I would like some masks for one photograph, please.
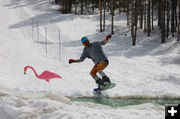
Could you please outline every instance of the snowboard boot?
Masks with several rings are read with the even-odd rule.
[[[103,75],[102,80],[104,84],[104,86],[105,86],[111,83],[110,79],[108,78],[110,77],[104,76]]]
[[[101,90],[100,86],[98,84],[98,88],[94,88],[94,92],[100,92]]]
[[[97,82],[98,86],[97,90],[102,90],[100,89],[104,88],[104,83],[102,79],[101,81],[100,77],[97,81],[96,79],[96,84]]]
[[[98,88],[96,88],[93,90],[93,94],[96,96],[102,96],[101,90],[98,86]]]

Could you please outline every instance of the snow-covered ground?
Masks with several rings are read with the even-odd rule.
[[[83,47],[80,41],[80,37],[87,36],[91,41],[100,41],[104,39],[106,35],[110,33],[110,17],[106,22],[106,32],[99,33],[99,15],[88,15],[60,14],[56,5],[49,4],[49,0],[0,0],[0,10],[1,17],[0,21],[1,25],[0,30],[0,60],[1,64],[0,73],[0,88],[3,92],[3,87],[17,91],[36,93],[47,92],[57,93],[62,96],[93,96],[92,91],[96,86],[94,81],[89,74],[93,65],[92,61],[88,59],[81,63],[68,65],[68,60],[72,58],[76,59],[80,57]],[[117,84],[114,88],[103,93],[109,96],[147,95],[154,96],[166,95],[167,96],[180,96],[180,71],[180,50],[179,43],[173,38],[169,38],[165,44],[160,44],[160,38],[159,34],[156,30],[152,32],[152,37],[146,37],[143,31],[139,30],[137,42],[137,46],[131,46],[130,30],[126,25],[126,18],[124,14],[115,16],[115,33],[107,45],[103,48],[110,62],[109,66],[105,70],[111,80]],[[43,119],[85,119],[96,119],[100,118],[105,119],[125,119],[129,118],[140,119],[160,119],[164,118],[164,106],[157,105],[149,103],[140,105],[114,108],[106,106],[91,103],[75,102],[65,103],[64,101],[54,100],[50,97],[46,96],[43,98],[25,98],[19,95],[10,95],[0,96],[0,115],[2,119],[28,119],[32,118]],[[25,76],[23,70],[26,65],[33,66],[39,75],[45,70],[52,71],[62,76],[62,79],[52,79],[49,84],[43,80],[37,79],[32,70],[28,70]],[[45,34],[45,28],[47,28],[48,51],[46,57]],[[60,30],[60,39],[61,41],[60,56],[59,60],[59,28]],[[39,35],[37,38],[37,20],[39,28]],[[32,31],[32,23],[34,24]]]

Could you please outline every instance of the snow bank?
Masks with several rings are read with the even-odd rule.
[[[55,119],[59,118],[62,119],[72,118],[75,119],[85,119],[83,118],[90,119],[99,119],[97,118],[106,119],[120,119],[118,118],[125,119],[129,118],[140,119],[145,119],[143,118],[150,119],[160,119],[164,118],[164,107],[159,105],[149,104],[150,103],[135,106],[131,106],[114,108],[97,104],[90,103],[74,102],[73,101],[71,105],[57,101],[46,99],[48,98],[40,99],[24,99],[19,97],[11,96],[1,96],[0,99],[0,111],[1,119],[50,119],[48,118]]]

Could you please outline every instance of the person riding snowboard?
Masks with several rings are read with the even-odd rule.
[[[76,59],[69,59],[69,64],[74,63],[79,63],[83,61],[87,58],[93,59],[92,60],[94,63],[95,64],[90,72],[90,74],[94,80],[95,80],[98,85],[98,88],[93,90],[95,90],[95,91],[103,89],[107,84],[111,83],[110,79],[109,78],[103,71],[108,65],[109,63],[108,59],[104,53],[102,49],[102,45],[105,45],[111,37],[111,35],[108,35],[107,34],[106,39],[102,40],[104,41],[98,42],[94,42],[90,43],[87,37],[83,37],[81,38],[81,42],[84,47],[83,51],[80,58],[75,60]],[[97,71],[102,77],[102,79],[97,76]]]

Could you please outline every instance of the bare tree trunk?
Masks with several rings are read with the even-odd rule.
[[[160,0],[161,2],[160,1],[161,5],[160,3],[161,10],[160,12],[161,14],[161,20],[160,18],[161,24],[161,43],[164,43],[165,41],[165,0]]]
[[[87,10],[88,2],[87,0],[83,0],[85,1],[85,7]]]
[[[140,0],[139,4],[140,8],[140,12],[139,10],[140,14],[140,20],[139,25],[142,30],[143,26],[143,5],[142,0]]]
[[[73,0],[69,0],[69,6],[68,10],[69,8],[69,13],[73,12],[72,11],[72,8]]]
[[[137,16],[138,18],[137,11],[137,0],[131,0],[131,31],[132,41],[132,45],[136,45],[136,40],[137,26]]]
[[[100,16],[100,32],[102,32],[102,0],[99,0],[99,4]]]
[[[148,31],[147,30],[147,1],[145,0],[144,3],[144,32]]]
[[[123,6],[124,8],[123,9],[125,13],[127,9],[127,4],[126,4],[128,0],[123,0]]]
[[[106,7],[106,0],[103,0],[104,13],[103,24],[103,31],[105,31],[105,21],[106,15],[105,17],[106,13],[105,15]]]
[[[174,9],[175,5],[174,7],[175,0],[172,0],[172,10],[171,23],[171,27],[172,37],[174,37],[175,27],[175,22],[174,24],[175,18],[174,20],[175,16],[175,10]]]
[[[135,31],[134,36],[134,41],[133,45],[136,45],[136,39],[137,29],[138,15],[138,0],[135,0],[135,29],[134,33]]]
[[[154,23],[153,25],[154,18],[153,20],[154,16],[154,13],[153,15],[154,11],[153,12],[154,8],[154,0],[152,0],[152,15],[151,13],[152,17],[151,21],[152,23],[152,31],[154,28]]]
[[[178,10],[179,14],[177,15],[179,15],[179,19],[178,22],[179,20],[178,27],[178,36],[177,41],[179,41],[180,37],[180,1],[178,1],[178,8],[179,12]]]
[[[122,0],[118,0],[119,6],[119,14],[121,14],[121,6],[120,1]]]
[[[81,14],[83,14],[83,0],[81,0]]]
[[[75,14],[77,14],[77,0],[75,0]]]
[[[151,29],[151,25],[150,14],[150,0],[148,0],[147,14],[147,36],[150,36]]]
[[[168,0],[166,4],[167,10],[167,24],[166,28],[167,26],[166,38],[170,37],[169,36],[169,33],[170,29],[169,31],[169,26],[170,18],[169,20],[170,16],[170,12],[169,8],[170,10],[169,4],[170,6],[170,2]]]
[[[177,19],[178,18],[177,15],[177,0],[174,1],[174,6],[175,18],[175,33],[176,31],[176,27],[178,26]]]
[[[161,6],[160,7],[161,0],[157,0],[158,8],[158,25],[159,27],[161,25],[160,21],[161,23],[160,19],[161,21],[161,14],[160,16]]]
[[[111,9],[112,18],[111,21],[111,35],[115,34],[114,33],[114,0],[112,0]]]
[[[127,2],[127,12],[126,10],[127,18],[127,26],[129,26],[129,11],[130,13],[129,8],[129,2],[130,0],[125,1]]]
[[[67,14],[67,1],[65,0],[63,0],[63,14]]]
[[[92,0],[92,12],[94,12],[95,2],[95,0]]]
[[[70,0],[63,0],[62,5],[62,13],[65,14],[70,13]]]
[[[111,4],[110,6],[111,2],[111,0],[108,0],[108,7],[107,11],[108,9],[108,13],[111,8],[110,9]]]
[[[134,34],[134,0],[131,0],[131,36],[133,40]],[[134,44],[135,46],[135,44],[132,40],[132,44]]]

